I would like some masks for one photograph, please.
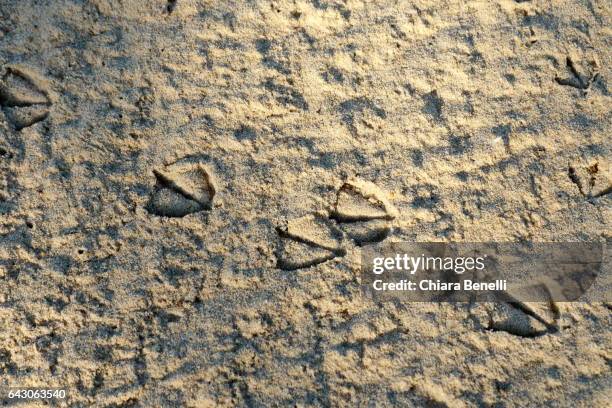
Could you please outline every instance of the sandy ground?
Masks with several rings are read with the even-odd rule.
[[[611,241],[610,146],[611,3],[599,0],[391,1],[326,0],[299,1],[127,0],[0,0],[0,364],[0,386],[54,386],[68,389],[67,406],[138,407],[276,406],[605,407],[612,396],[610,302],[539,305],[532,314],[503,304],[376,303],[361,296],[358,273],[360,241]],[[364,221],[348,231],[334,216],[338,200],[346,200],[346,215]]]

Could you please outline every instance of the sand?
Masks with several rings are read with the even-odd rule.
[[[611,100],[607,82],[611,77],[611,4],[598,0],[394,1],[316,0],[276,1],[0,0],[0,197],[0,386],[66,388],[69,396],[59,406],[142,407],[274,406],[605,407],[612,396],[610,303],[592,302],[535,305],[531,311],[505,304],[378,303],[362,296],[359,283],[360,245],[372,241],[611,241]]]

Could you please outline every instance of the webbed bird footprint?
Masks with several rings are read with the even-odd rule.
[[[281,238],[281,244],[277,253],[278,267],[285,270],[294,270],[316,265],[346,254],[343,244],[346,237],[360,245],[384,240],[391,233],[391,226],[390,221],[396,217],[397,211],[385,197],[384,193],[374,184],[360,180],[352,180],[345,183],[338,192],[331,217],[327,217],[321,214],[315,214],[288,221],[285,226],[277,229]]]
[[[165,167],[163,170],[152,170],[158,182],[147,206],[147,211],[155,215],[169,217],[183,217],[189,214],[212,209],[213,199],[216,193],[216,188],[210,172],[200,163],[184,163],[178,162]]]
[[[283,227],[279,227],[278,231],[281,238],[281,244],[277,253],[278,267],[285,270],[294,270],[316,265],[332,259],[338,256],[344,256],[346,252],[342,247],[343,234],[331,221],[319,214],[314,214],[288,221]]]
[[[479,320],[482,327],[494,331],[503,331],[516,336],[530,338],[537,337],[559,331],[561,324],[561,311],[558,304],[554,299],[562,299],[561,292],[556,288],[545,283],[530,285],[516,289],[511,289],[505,293],[505,303],[480,303],[471,312],[474,317]],[[537,302],[528,301],[524,299],[541,299]]]
[[[48,91],[44,85],[44,80],[29,69],[21,66],[8,66],[0,81],[0,104],[10,122],[11,122],[17,131],[43,120],[48,116],[51,102],[49,98]]]
[[[391,232],[390,221],[397,217],[397,210],[386,198],[384,193],[373,183],[357,179],[345,182],[338,192],[332,217],[338,221],[342,230],[359,245],[366,243],[379,242],[385,239]]]
[[[515,302],[495,304],[489,312],[489,321],[486,328],[495,331],[504,331],[511,334],[522,337],[536,337],[555,332],[559,330],[559,312],[556,303],[552,302]]]

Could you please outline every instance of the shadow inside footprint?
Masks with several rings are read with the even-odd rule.
[[[281,239],[281,243],[277,253],[277,267],[283,270],[290,271],[305,268],[319,264],[335,258],[338,254],[334,252],[290,239]]]
[[[210,174],[201,163],[176,163],[168,166],[163,170],[153,170],[158,182],[146,208],[148,212],[158,216],[173,217],[182,217],[197,212],[212,209],[213,198],[216,192],[214,183]]]
[[[45,119],[48,115],[51,102],[48,96],[48,92],[43,85],[43,80],[37,77],[37,75],[25,67],[15,66],[9,66],[0,81],[0,103],[8,119],[12,124],[16,130],[21,130]]]
[[[371,220],[367,221],[344,223],[340,224],[340,227],[347,235],[351,239],[358,245],[362,245],[366,243],[381,242],[391,233],[391,227],[388,221],[384,220]]]

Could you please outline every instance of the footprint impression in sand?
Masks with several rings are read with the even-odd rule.
[[[506,294],[505,302],[499,303],[480,303],[473,306],[470,311],[471,316],[486,330],[506,332],[515,336],[531,338],[557,332],[562,328],[563,322],[560,304],[552,299],[563,299],[561,289],[553,282],[541,282],[537,284],[526,285],[521,288],[509,290]],[[521,300],[527,298],[536,298],[535,293],[540,293],[537,297],[545,301],[533,302]],[[527,296],[530,291],[532,296]]]
[[[213,199],[216,193],[215,183],[209,171],[201,163],[177,162],[162,169],[152,170],[158,182],[146,208],[149,213],[160,216],[169,217],[183,217],[189,214],[212,209]]]
[[[511,334],[522,337],[537,337],[545,334],[557,332],[559,328],[560,312],[558,306],[555,302],[517,302],[494,304],[488,312],[488,321],[485,326],[488,330],[497,331],[504,331]]]
[[[335,204],[330,217],[323,214],[315,214],[288,221],[285,225],[278,229],[281,240],[277,253],[277,266],[284,270],[294,270],[313,266],[346,254],[345,243],[349,239],[360,245],[384,240],[391,232],[390,221],[397,217],[397,211],[387,199],[382,191],[372,183],[357,179],[345,182],[338,192]]]
[[[397,210],[385,197],[385,193],[372,183],[356,179],[346,183],[339,189],[332,217],[337,220],[344,233],[359,245],[366,243],[379,242],[385,239],[391,231],[390,221],[397,217]]]
[[[48,115],[51,104],[48,91],[44,84],[45,81],[31,70],[25,67],[19,66],[8,66],[0,80],[0,104],[7,118],[16,130],[21,130],[45,119]]]
[[[278,228],[278,232],[281,237],[281,243],[277,255],[277,266],[284,270],[295,270],[319,264],[339,256],[344,256],[346,251],[342,246],[343,234],[332,221],[320,214],[315,214],[288,221],[285,226]]]

